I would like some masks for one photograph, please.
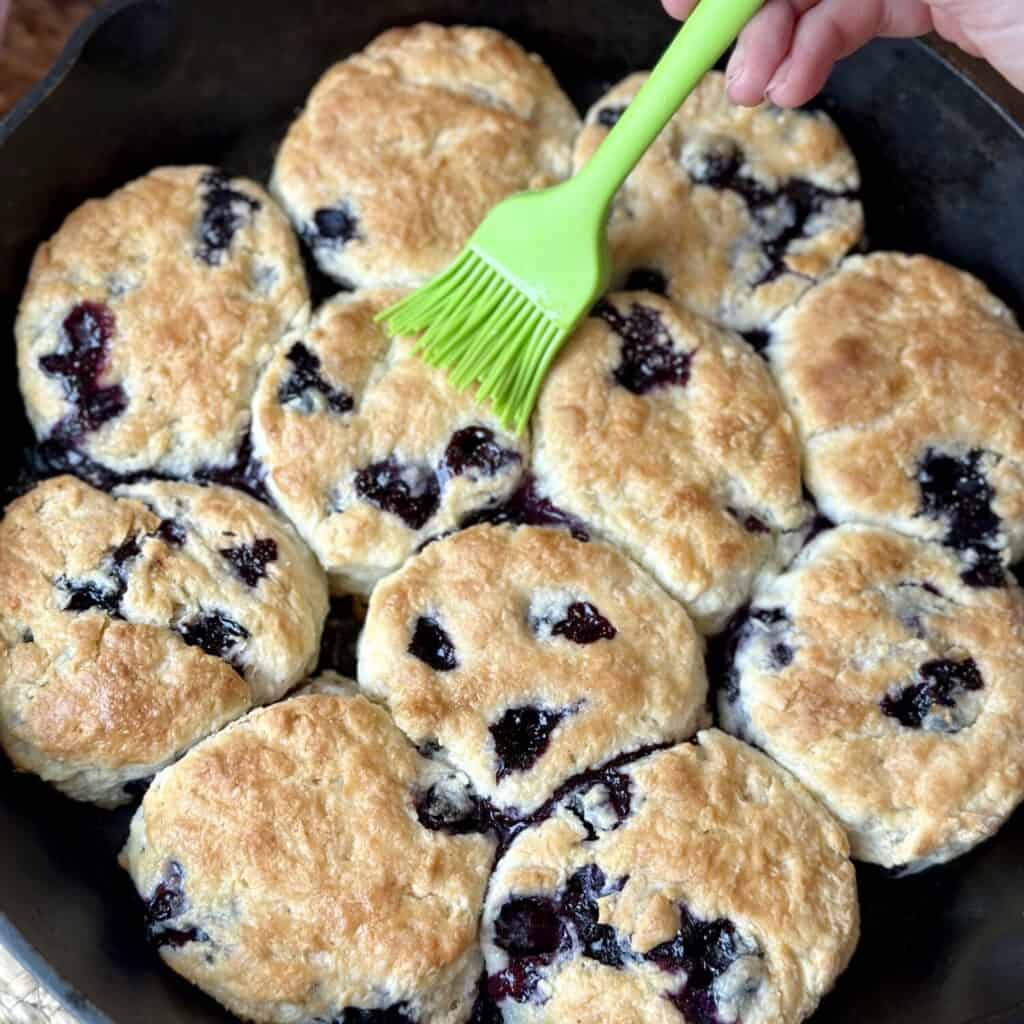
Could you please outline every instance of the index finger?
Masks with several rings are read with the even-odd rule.
[[[670,15],[681,20],[686,18],[693,10],[697,5],[698,0],[663,0],[664,7]]]

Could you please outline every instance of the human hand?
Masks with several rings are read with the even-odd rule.
[[[765,99],[785,108],[805,103],[821,90],[835,61],[849,55],[875,37],[913,37],[934,31],[970,54],[987,60],[1014,85],[1024,90],[1024,4],[1019,0],[769,0],[742,32],[727,69],[729,96],[737,104],[754,105]],[[683,19],[694,9],[698,0],[662,0],[669,13]]]

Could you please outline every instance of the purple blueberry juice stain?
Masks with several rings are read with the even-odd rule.
[[[72,409],[53,428],[47,440],[55,447],[73,446],[81,441],[83,437],[122,413],[128,404],[124,388],[119,384],[101,386],[100,381],[108,366],[110,342],[115,332],[115,318],[111,310],[101,303],[84,302],[74,307],[62,323],[60,340],[56,351],[39,358],[39,366],[45,374],[61,380],[64,396]]]
[[[748,605],[736,611],[723,632],[709,641],[706,659],[710,690],[723,692],[731,704],[739,698],[739,673],[735,663],[740,651],[758,635],[768,635],[771,641],[768,647],[770,671],[780,671],[792,663],[795,655],[793,648],[780,637],[791,625],[788,615],[780,608],[752,608]]]
[[[967,693],[981,690],[984,686],[983,679],[975,661],[968,658],[960,661],[936,659],[919,666],[916,681],[883,698],[880,705],[883,714],[894,718],[907,728],[921,729],[936,707],[956,709],[958,699]],[[955,721],[942,724],[942,731],[955,732],[961,727]]]
[[[239,447],[232,461],[222,466],[202,466],[194,472],[195,481],[202,484],[215,484],[230,487],[241,491],[266,504],[272,503],[266,487],[266,469],[259,460],[254,457],[251,432],[247,432],[243,437]]]
[[[994,544],[1002,521],[992,508],[995,493],[985,474],[982,464],[985,453],[977,448],[960,457],[928,448],[919,464],[917,476],[922,502],[920,514],[945,523],[947,530],[942,544],[970,558],[971,564],[960,575],[966,584],[977,587],[1005,587],[1005,576],[1000,555]]]
[[[557,506],[548,498],[541,494],[534,478],[528,476],[519,487],[506,501],[491,507],[479,510],[466,517],[460,524],[462,529],[479,524],[552,527],[566,530],[575,540],[586,543],[590,540],[588,529],[581,519]]]
[[[237,232],[249,223],[261,208],[259,201],[231,187],[229,178],[220,171],[210,171],[203,175],[200,181],[203,208],[198,229],[199,240],[196,251],[196,257],[211,267],[219,266],[230,247]]]
[[[235,572],[248,587],[255,588],[267,574],[267,566],[278,559],[278,545],[272,538],[259,538],[251,544],[219,549],[219,553],[231,564]]]
[[[377,508],[396,516],[410,529],[419,530],[435,515],[440,505],[440,486],[436,473],[428,465],[415,463],[404,464],[393,457],[372,464],[357,472],[355,479],[355,489],[360,498]]]
[[[493,431],[481,426],[471,426],[458,431],[451,437],[441,464],[441,477],[446,478],[464,475],[474,479],[495,476],[509,466],[517,465],[522,461],[519,453],[503,447],[496,441]]]
[[[250,633],[236,621],[221,611],[203,611],[177,626],[177,631],[186,645],[198,647],[209,655],[223,659],[241,674],[241,669],[238,663],[238,648],[250,637]]]
[[[103,581],[75,580],[62,575],[56,579],[56,586],[69,596],[63,607],[66,612],[80,613],[92,610],[99,610],[119,620],[123,619],[121,604],[127,589],[127,579],[130,563],[142,553],[138,538],[132,536],[125,539],[109,556],[109,567],[106,571],[106,577]]]
[[[156,887],[153,894],[145,903],[145,923],[148,936],[157,947],[168,946],[180,948],[190,942],[209,942],[209,936],[199,928],[177,929],[167,927],[166,922],[178,917],[187,911],[188,903],[184,891],[184,873],[181,864],[175,861],[168,861],[163,877]]]
[[[580,645],[589,645],[601,640],[613,640],[617,634],[617,630],[605,616],[590,602],[582,601],[569,604],[564,617],[556,621],[546,618],[531,618],[530,627],[535,634],[540,634],[550,631],[550,635],[562,637]]]
[[[529,705],[508,709],[497,722],[488,727],[494,743],[496,756],[496,778],[499,782],[510,775],[529,770],[545,752],[549,745],[551,736],[560,723],[576,709],[571,708],[552,710]]]
[[[279,387],[277,396],[279,404],[292,406],[304,413],[312,413],[315,408],[313,395],[322,396],[328,410],[339,415],[353,411],[354,401],[351,395],[331,385],[322,375],[320,357],[301,342],[296,342],[289,350],[286,357],[291,364],[291,370]]]
[[[435,618],[421,615],[417,620],[408,649],[409,653],[437,672],[449,672],[457,668],[459,664],[454,645],[449,635]]]
[[[742,957],[761,956],[759,951],[740,937],[733,923],[724,917],[706,921],[693,914],[686,905],[680,905],[680,925],[676,936],[646,953],[644,958],[666,972],[685,976],[682,986],[668,995],[668,999],[684,1016],[688,1024],[721,1024],[714,988],[715,981]]]
[[[689,173],[694,184],[736,194],[744,201],[760,235],[759,240],[766,266],[750,285],[755,288],[772,282],[788,272],[784,257],[792,243],[808,236],[809,222],[837,202],[857,199],[857,193],[848,191],[832,191],[798,178],[789,179],[780,188],[772,189],[762,184],[745,172],[743,155],[737,148],[724,153],[709,153],[699,168]]]
[[[603,301],[595,307],[592,316],[603,320],[622,340],[620,365],[612,372],[615,381],[634,394],[642,396],[657,388],[672,386],[683,387],[689,382],[691,363],[691,353],[677,351],[658,311],[638,303],[632,303],[629,314],[623,315],[611,304]]]

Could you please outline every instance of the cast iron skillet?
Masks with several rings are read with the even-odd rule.
[[[276,141],[319,74],[334,60],[362,46],[386,26],[426,19],[494,24],[545,56],[581,108],[629,70],[651,66],[673,30],[656,0],[373,0],[356,4],[320,0],[115,0],[82,28],[51,77],[0,126],[0,318],[8,337],[32,252],[82,199],[106,192],[160,163],[213,162],[265,181]],[[960,73],[919,43],[877,43],[839,68],[822,102],[845,131],[862,163],[871,244],[933,254],[977,273],[1019,312],[1024,312],[1024,132]],[[223,1011],[160,964],[143,940],[140,909],[115,857],[125,837],[131,808],[111,814],[73,803],[0,765],[0,939],[85,1022],[223,1022]],[[903,881],[860,869],[864,933],[853,963],[813,1020],[818,1024],[1008,1024],[1024,1020],[1024,813],[1018,813],[997,838],[952,864]],[[6,441],[0,454],[0,483],[12,485],[21,470],[21,450],[29,435],[17,395],[11,346],[0,386]]]

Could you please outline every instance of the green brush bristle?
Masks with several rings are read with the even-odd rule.
[[[527,424],[545,374],[567,334],[557,322],[482,257],[467,249],[442,275],[377,317],[394,335],[413,336],[421,333],[414,350],[431,366],[449,371],[454,386],[461,392],[478,383],[478,401],[490,401],[496,415],[505,428],[521,433]]]

